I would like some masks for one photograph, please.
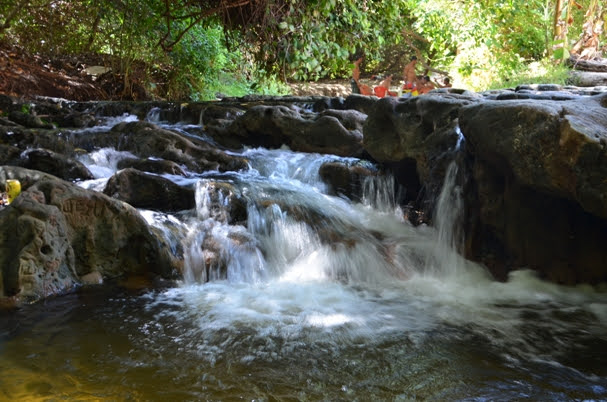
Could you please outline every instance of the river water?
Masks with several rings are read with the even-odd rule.
[[[84,290],[16,310],[0,312],[0,400],[119,400],[146,401],[217,400],[302,401],[517,400],[607,400],[607,289],[587,286],[565,287],[541,281],[527,270],[514,271],[506,283],[494,281],[483,267],[458,256],[461,199],[455,165],[451,166],[437,207],[436,227],[409,225],[395,202],[397,191],[385,180],[369,181],[360,203],[329,195],[317,172],[326,161],[358,162],[329,155],[295,153],[289,150],[248,149],[242,152],[250,162],[250,169],[242,172],[193,174],[186,178],[166,176],[181,184],[196,186],[196,214],[170,215],[141,210],[150,223],[166,231],[186,257],[185,277],[176,285],[133,280]],[[214,182],[227,182],[247,200],[248,218],[245,226],[226,225],[223,211],[208,204]],[[104,148],[82,159],[98,178],[80,185],[99,190],[116,170],[116,162],[130,154]],[[211,264],[202,248],[202,244],[216,245]],[[166,126],[188,132],[188,126]]]

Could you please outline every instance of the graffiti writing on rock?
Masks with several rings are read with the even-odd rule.
[[[81,227],[89,225],[92,217],[101,218],[106,214],[107,206],[102,200],[83,198],[76,199],[72,198],[64,201],[62,205],[62,211],[71,225]]]

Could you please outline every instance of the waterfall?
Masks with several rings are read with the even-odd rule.
[[[397,203],[399,192],[396,188],[396,183],[394,179],[390,174],[385,176],[375,176],[365,178],[363,182],[363,192],[362,203],[381,212],[393,214],[395,218],[401,221],[404,221],[402,208]]]
[[[200,180],[195,187],[196,209],[196,216],[191,220],[184,243],[185,256],[184,267],[184,280],[186,284],[201,283],[217,280],[226,280],[237,282],[255,283],[264,277],[266,269],[265,259],[258,246],[258,242],[243,226],[227,224],[227,201],[222,191],[215,191],[208,180]],[[211,201],[213,197],[217,198],[216,202]]]
[[[463,250],[463,234],[462,230],[463,216],[463,206],[462,188],[457,184],[458,170],[457,162],[452,161],[447,168],[443,185],[437,201],[434,219],[436,234],[436,241],[435,252],[428,261],[426,269],[435,274],[440,274],[447,275],[456,274],[463,269],[464,259],[459,255]]]
[[[590,287],[572,288],[545,283],[528,271],[515,271],[507,283],[494,281],[484,268],[462,258],[464,211],[463,168],[454,161],[447,167],[430,226],[409,224],[398,204],[402,190],[391,177],[376,176],[365,179],[359,201],[331,195],[318,174],[323,163],[336,162],[347,166],[361,161],[335,156],[256,148],[230,152],[247,158],[250,168],[236,172],[186,172],[188,177],[164,176],[181,185],[194,187],[197,208],[172,214],[155,211],[139,211],[185,261],[181,285],[141,292],[129,290],[96,303],[94,291],[49,301],[69,304],[67,310],[56,304],[31,316],[32,330],[20,324],[0,338],[0,371],[8,373],[5,395],[42,397],[52,388],[73,399],[95,394],[111,399],[186,399],[401,400],[424,399],[455,400],[604,400],[607,396],[607,376],[604,368],[607,325],[607,295]],[[99,149],[82,159],[102,181],[115,172],[118,159],[133,156],[110,149]],[[200,139],[204,134],[200,127],[163,122],[161,126]],[[459,141],[441,157],[456,160],[464,140],[458,129]],[[65,381],[57,367],[68,370],[80,386]],[[81,185],[99,187],[96,180]]]

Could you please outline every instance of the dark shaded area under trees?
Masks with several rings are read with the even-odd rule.
[[[319,0],[312,2],[301,0],[205,0],[176,2],[165,0],[30,0],[0,3],[0,89],[2,93],[21,96],[40,95],[64,97],[77,100],[96,99],[142,100],[147,99],[190,100],[213,99],[218,92],[240,95],[248,93],[278,93],[287,89],[281,83],[349,78],[354,58],[364,54],[362,70],[368,77],[379,74],[399,75],[412,54],[419,57],[425,70],[440,76],[455,74],[480,86],[488,84],[478,80],[483,74],[502,82],[511,82],[534,61],[553,59],[555,63],[566,61],[572,55],[584,60],[600,59],[605,50],[604,29],[607,7],[598,0],[561,0],[552,2],[515,0],[506,6],[497,1],[453,3],[445,0],[388,2]],[[88,67],[103,66],[103,72],[91,75]],[[484,54],[478,51],[488,44]]]

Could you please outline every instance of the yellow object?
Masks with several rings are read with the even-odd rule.
[[[6,180],[6,190],[8,194],[8,202],[9,204],[20,194],[21,190],[21,183],[17,180]]]

